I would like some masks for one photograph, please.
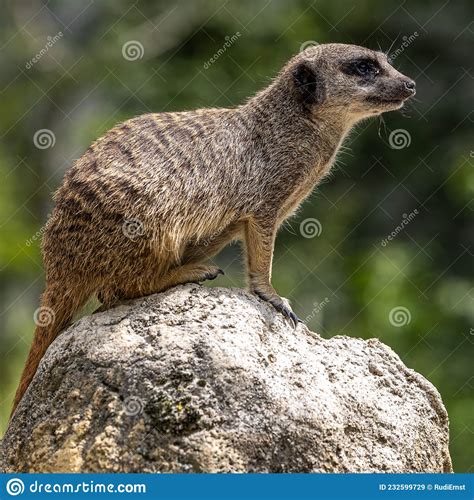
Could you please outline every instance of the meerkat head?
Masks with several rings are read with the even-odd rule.
[[[339,111],[357,121],[366,117],[401,108],[406,100],[415,95],[415,82],[397,71],[389,62],[385,54],[354,45],[336,44],[312,46],[290,60],[289,69],[295,90],[306,106],[315,111],[324,104],[324,108],[335,112]]]

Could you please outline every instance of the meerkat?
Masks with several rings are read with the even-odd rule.
[[[12,414],[30,383],[47,348],[91,296],[97,295],[106,309],[121,301],[160,292],[179,284],[215,279],[223,271],[206,261],[233,240],[242,240],[245,246],[250,290],[296,324],[299,319],[271,286],[272,255],[278,228],[298,207],[330,169],[341,143],[352,127],[362,119],[400,108],[406,99],[415,94],[415,83],[392,67],[383,53],[352,45],[328,44],[311,47],[293,57],[270,84],[242,105],[232,109],[202,109],[194,111],[145,114],[119,124],[91,145],[66,173],[62,185],[54,196],[55,207],[46,225],[42,244],[46,281],[40,309],[46,312],[49,321],[39,322],[14,401]]]

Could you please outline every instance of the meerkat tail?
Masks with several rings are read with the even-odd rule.
[[[64,328],[70,324],[74,314],[84,305],[90,295],[83,290],[64,291],[63,287],[48,286],[42,296],[40,308],[36,310],[35,317],[36,327],[33,340],[22,374],[20,382],[15,395],[10,418],[12,417],[17,407],[35,375],[40,362],[46,351],[50,345]]]

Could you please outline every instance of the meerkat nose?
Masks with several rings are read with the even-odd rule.
[[[416,92],[416,83],[412,80],[405,80],[404,82],[404,86],[406,90],[410,92],[411,95],[414,95]]]

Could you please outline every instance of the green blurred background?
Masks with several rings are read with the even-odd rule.
[[[348,140],[332,176],[321,185],[299,213],[279,232],[274,263],[274,286],[291,301],[296,314],[306,319],[309,327],[326,337],[341,334],[366,338],[376,337],[393,348],[407,365],[427,377],[440,391],[450,416],[452,456],[456,472],[474,471],[474,439],[473,308],[470,300],[472,195],[474,190],[472,1],[428,2],[417,0],[395,3],[366,0],[358,2],[315,2],[272,0],[223,1],[63,1],[15,0],[0,4],[0,117],[0,227],[1,308],[0,317],[0,432],[5,430],[11,401],[34,329],[33,315],[44,283],[39,245],[41,229],[52,206],[52,193],[58,187],[65,169],[98,137],[119,121],[145,112],[236,105],[268,83],[287,59],[308,44],[331,42],[355,43],[391,53],[396,67],[417,81],[417,100],[406,109],[360,125]],[[227,271],[217,286],[244,286],[240,247],[229,247],[216,259]],[[38,137],[47,129],[45,143]]]

